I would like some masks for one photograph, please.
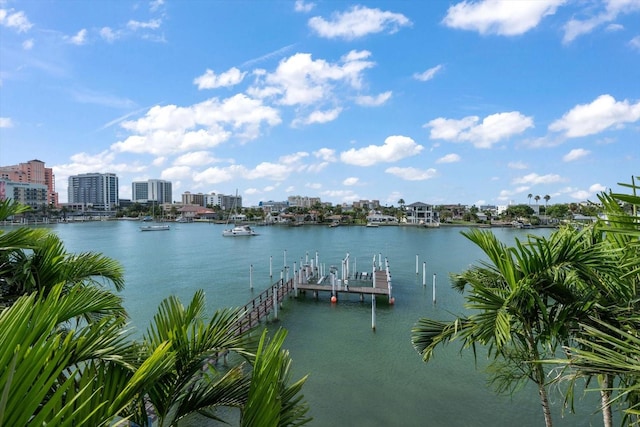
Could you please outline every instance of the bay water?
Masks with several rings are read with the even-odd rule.
[[[481,354],[476,363],[470,351],[461,352],[457,342],[438,348],[432,361],[425,365],[410,342],[411,328],[420,317],[447,320],[463,312],[463,296],[451,288],[448,276],[484,259],[480,250],[460,234],[464,227],[444,227],[433,229],[398,226],[378,227],[346,226],[256,227],[260,235],[253,237],[222,237],[224,225],[209,223],[172,223],[169,231],[141,232],[137,221],[98,221],[51,225],[52,230],[60,236],[69,252],[100,252],[119,261],[125,268],[126,287],[122,294],[133,327],[142,335],[164,297],[175,294],[187,305],[196,290],[204,289],[210,313],[219,308],[243,306],[278,279],[286,263],[293,272],[293,264],[318,255],[320,265],[340,267],[342,259],[349,253],[351,271],[371,271],[373,257],[388,258],[390,267],[395,304],[389,305],[385,298],[379,298],[376,309],[376,329],[372,330],[371,301],[368,295],[362,303],[358,295],[340,294],[340,300],[332,305],[328,292],[314,299],[311,294],[285,300],[277,321],[267,322],[268,329],[286,328],[288,333],[285,345],[293,360],[294,381],[309,373],[303,392],[311,408],[312,426],[543,426],[544,422],[535,388],[527,387],[512,397],[496,395],[487,385],[486,362]],[[562,397],[556,390],[552,390],[554,424],[558,426],[579,426],[602,425],[601,416],[596,411],[596,392],[587,393],[588,404],[578,402],[578,415],[561,411]],[[495,227],[492,232],[509,245],[517,238],[524,239],[527,233],[545,235],[551,232],[547,229],[520,230]],[[436,274],[436,300],[434,304],[432,282]],[[423,265],[426,261],[426,274],[423,278]]]

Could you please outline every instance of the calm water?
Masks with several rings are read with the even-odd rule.
[[[389,259],[396,305],[390,307],[380,299],[377,305],[376,330],[371,330],[371,303],[369,297],[362,304],[357,296],[342,296],[338,304],[331,305],[328,293],[316,301],[310,297],[286,300],[278,323],[269,323],[270,330],[282,326],[289,331],[285,346],[293,357],[295,379],[310,373],[304,391],[316,426],[544,426],[536,391],[530,388],[511,398],[497,396],[486,387],[486,377],[480,368],[476,369],[470,354],[460,355],[457,343],[438,349],[432,363],[424,364],[410,343],[410,330],[420,316],[445,319],[462,310],[463,297],[449,287],[448,273],[460,271],[482,258],[482,254],[460,234],[461,228],[421,229],[405,227],[258,227],[259,236],[250,238],[222,238],[223,226],[205,223],[173,224],[169,232],[139,232],[139,222],[121,221],[55,225],[51,228],[62,238],[69,252],[97,251],[121,261],[126,271],[125,305],[136,328],[141,331],[147,326],[162,298],[175,294],[187,304],[196,289],[204,288],[210,309],[242,305],[270,285],[270,258],[275,281],[286,261],[289,266],[318,252],[320,264],[340,266],[341,259],[350,253],[351,271],[370,271],[372,257],[381,254]],[[562,419],[559,408],[554,413],[555,426],[601,425],[600,415],[590,415],[596,407],[590,405],[579,415],[566,414]],[[507,242],[526,235],[522,230],[494,229],[494,233]],[[436,273],[437,303],[432,302],[432,275]],[[427,262],[427,286],[423,286],[422,262]],[[250,290],[250,265],[254,289]],[[549,233],[545,230],[527,230],[536,233]],[[416,255],[420,266],[416,275]],[[557,404],[562,399],[554,394]]]

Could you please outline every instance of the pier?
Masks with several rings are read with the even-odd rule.
[[[293,277],[288,277],[289,267],[285,267],[287,277],[281,271],[281,278],[241,308],[242,314],[237,323],[238,330],[244,332],[257,326],[271,315],[274,320],[278,319],[278,312],[283,300],[288,296],[298,298],[301,293],[312,292],[314,297],[318,298],[321,293],[329,293],[331,303],[337,303],[340,294],[358,294],[363,302],[366,295],[371,295],[372,307],[372,328],[375,329],[375,302],[376,296],[387,296],[389,304],[393,304],[391,276],[388,259],[383,262],[381,254],[373,257],[371,271],[349,274],[349,254],[342,260],[340,273],[336,266],[331,266],[325,275],[324,266],[319,265],[317,253],[316,258],[309,261],[308,256],[305,262],[301,260],[299,269],[294,262]]]

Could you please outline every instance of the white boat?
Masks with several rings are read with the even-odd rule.
[[[366,225],[366,227],[375,228],[379,227],[379,224],[374,223],[370,222],[369,221]]]
[[[246,225],[238,225],[236,224],[233,228],[225,229],[222,234],[225,237],[235,237],[250,236],[254,236],[258,235],[250,226]],[[236,189],[236,196],[232,210],[233,215],[236,220],[237,200],[237,195],[238,193]],[[231,213],[227,220],[227,226],[232,217]]]
[[[237,225],[231,229],[227,229],[222,232],[223,236],[228,237],[252,236],[259,235],[249,226],[247,225]]]
[[[141,226],[140,229],[142,231],[161,231],[170,230],[170,226],[168,225],[150,225],[146,226]]]

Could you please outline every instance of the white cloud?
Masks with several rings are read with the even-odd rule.
[[[487,116],[480,122],[478,116],[469,116],[460,120],[440,118],[434,119],[423,126],[431,128],[430,135],[430,139],[442,139],[455,142],[470,142],[477,148],[491,148],[493,144],[521,133],[533,126],[533,119],[515,111],[513,112],[499,113]]]
[[[67,37],[68,42],[75,45],[82,45],[86,43],[87,31],[86,29],[81,29],[73,36]]]
[[[342,184],[345,186],[353,186],[359,183],[359,178],[355,177],[349,177],[344,180],[343,180]]]
[[[298,53],[281,61],[274,73],[267,74],[264,78],[264,83],[260,82],[248,93],[264,93],[270,96],[279,96],[276,102],[285,105],[309,105],[321,101],[329,100],[335,97],[334,93],[336,84],[342,84],[354,89],[359,89],[362,84],[362,72],[374,66],[373,62],[363,60],[371,56],[369,51],[352,51],[342,57],[340,62],[332,64],[320,59],[314,61],[309,53]]]
[[[311,11],[315,6],[315,3],[311,2],[306,2],[303,0],[296,0],[294,6],[294,10],[297,12],[307,13]]]
[[[583,13],[588,14],[595,12],[595,14],[583,20],[573,18],[566,23],[564,27],[565,33],[563,39],[563,43],[570,43],[578,37],[591,32],[598,27],[616,20],[619,15],[627,14],[636,12],[640,10],[640,1],[636,0],[609,0],[596,4],[595,7],[583,9]],[[606,27],[607,30],[617,30],[621,28],[621,25],[613,23]],[[604,10],[598,10],[598,6],[605,6]]]
[[[577,200],[585,201],[586,200],[591,196],[591,193],[585,190],[579,190],[581,191],[576,191],[570,194],[571,197]]]
[[[482,0],[477,2],[464,1],[450,7],[442,22],[447,26],[458,29],[477,31],[481,34],[495,34],[509,36],[520,35],[536,27],[545,16],[555,14],[557,8],[564,4],[567,0],[522,0],[516,1],[494,0]]]
[[[436,169],[431,168],[424,170],[412,167],[390,167],[385,170],[385,172],[396,176],[404,180],[411,181],[421,181],[431,179],[437,176],[437,172]]]
[[[349,150],[342,152],[340,156],[341,161],[345,163],[360,166],[371,166],[380,163],[388,163],[397,161],[401,159],[419,154],[424,147],[415,143],[414,139],[404,136],[396,135],[387,137],[382,146],[371,145],[360,149],[353,148]]]
[[[158,10],[164,3],[164,0],[151,0],[149,4],[150,11],[154,12]]]
[[[298,152],[291,154],[282,156],[279,158],[279,162],[283,163],[283,164],[291,166],[300,165],[303,159],[307,158],[309,155],[309,153],[300,151],[302,152]]]
[[[528,165],[526,163],[519,161],[515,162],[509,162],[507,166],[511,169],[517,169],[519,170],[528,169]]]
[[[451,153],[444,156],[435,161],[439,164],[442,163],[453,163],[458,162],[462,159],[461,158],[458,154]]]
[[[391,91],[380,93],[380,94],[376,96],[370,96],[364,95],[356,97],[355,103],[362,106],[379,106],[383,104],[393,96]]]
[[[605,94],[600,96],[589,104],[582,104],[576,106],[568,112],[560,119],[555,121],[549,126],[549,130],[556,132],[563,132],[565,136],[570,138],[579,137],[596,134],[612,127],[617,128],[621,127],[626,123],[632,123],[640,120],[640,102],[633,104],[627,100],[621,101],[616,101],[611,95]]]
[[[324,148],[322,148],[312,153],[314,154],[313,155],[327,162],[333,162],[337,161],[336,153],[334,149]]]
[[[510,200],[513,196],[524,193],[525,192],[529,190],[531,188],[528,186],[521,186],[511,190],[501,190],[498,197],[497,198],[502,201]]]
[[[211,148],[233,137],[243,140],[258,138],[262,126],[273,126],[282,123],[277,110],[262,104],[260,100],[251,99],[242,93],[221,101],[213,98],[188,107],[179,107],[175,105],[155,106],[148,110],[144,117],[137,120],[121,122],[121,126],[134,134],[112,145],[112,149],[119,152],[151,153],[159,155]]]
[[[186,153],[176,158],[173,162],[173,166],[200,166],[209,164],[217,161],[217,159],[211,155],[211,153],[207,151],[197,151],[193,152]]]
[[[163,170],[161,173],[161,179],[168,180],[174,180],[187,179],[191,178],[192,174],[193,174],[192,170],[189,166],[185,165],[176,165],[178,166],[173,166]]]
[[[319,16],[313,17],[309,19],[308,24],[319,36],[329,38],[342,38],[348,40],[356,39],[371,34],[383,32],[394,33],[398,31],[400,27],[409,26],[412,24],[410,20],[402,14],[368,8],[363,6],[355,6],[345,12],[333,14],[331,20],[326,20]]]
[[[26,50],[30,50],[33,48],[34,44],[34,40],[32,39],[27,39],[29,40],[25,40],[22,44],[23,49]]]
[[[133,20],[128,21],[127,26],[130,30],[136,31],[140,29],[149,29],[154,30],[160,27],[162,22],[161,19],[153,19],[149,21],[144,22]]]
[[[588,200],[592,198],[597,194],[606,191],[607,187],[597,183],[591,185],[588,190],[570,190],[569,196],[573,198],[580,201],[584,201]]]
[[[629,41],[629,44],[633,49],[640,50],[640,36],[636,36]]]
[[[443,67],[442,65],[438,65],[436,66],[431,68],[421,73],[416,73],[413,75],[414,79],[421,81],[427,81],[433,79],[435,76]]]
[[[578,148],[580,149],[573,149],[563,157],[563,161],[565,162],[569,162],[577,160],[590,154],[590,151],[584,149]]]
[[[289,165],[283,164],[279,164],[268,162],[262,162],[256,166],[253,170],[248,171],[245,176],[249,179],[269,179],[277,181],[283,181],[292,173],[292,169]]]
[[[0,117],[0,128],[9,128],[13,127],[13,122],[11,118],[7,117]]]
[[[233,180],[235,178],[245,176],[249,172],[245,167],[237,165],[231,165],[227,167],[210,167],[201,172],[194,173],[192,177],[196,183],[205,184],[216,184]]]
[[[193,83],[197,85],[199,89],[212,89],[220,87],[227,87],[235,85],[241,82],[245,76],[247,72],[242,72],[237,68],[233,67],[227,71],[218,75],[215,74],[212,70],[208,69],[206,70],[205,74],[194,79]]]
[[[110,43],[114,41],[118,38],[119,38],[119,33],[115,32],[109,27],[104,27],[100,29],[99,34],[104,40]]]
[[[15,29],[18,33],[27,32],[33,25],[29,20],[23,11],[13,12],[14,10],[0,9],[0,26],[4,26],[10,28]]]
[[[292,122],[292,126],[297,126],[301,124],[308,125],[316,123],[325,123],[330,122],[334,120],[338,117],[342,110],[342,108],[336,108],[326,111],[314,111],[305,118],[300,118],[296,119]]]
[[[318,173],[325,169],[329,166],[330,162],[322,162],[315,164],[308,165],[306,170],[310,173]]]
[[[555,174],[539,175],[535,173],[532,173],[527,175],[513,179],[512,183],[517,185],[520,184],[530,185],[545,184],[555,183],[563,181],[562,176]]]
[[[160,156],[153,159],[152,164],[154,166],[159,167],[157,166],[162,166],[167,162],[168,158],[164,156]]]
[[[70,90],[71,95],[75,101],[82,103],[92,104],[111,107],[112,108],[129,109],[135,107],[135,103],[131,100],[127,98],[122,98],[106,93],[102,93],[82,88],[75,88]]]
[[[347,190],[342,189],[340,190],[326,190],[321,193],[321,196],[333,199],[340,199],[339,203],[344,203],[349,204],[362,198],[351,189]]]

